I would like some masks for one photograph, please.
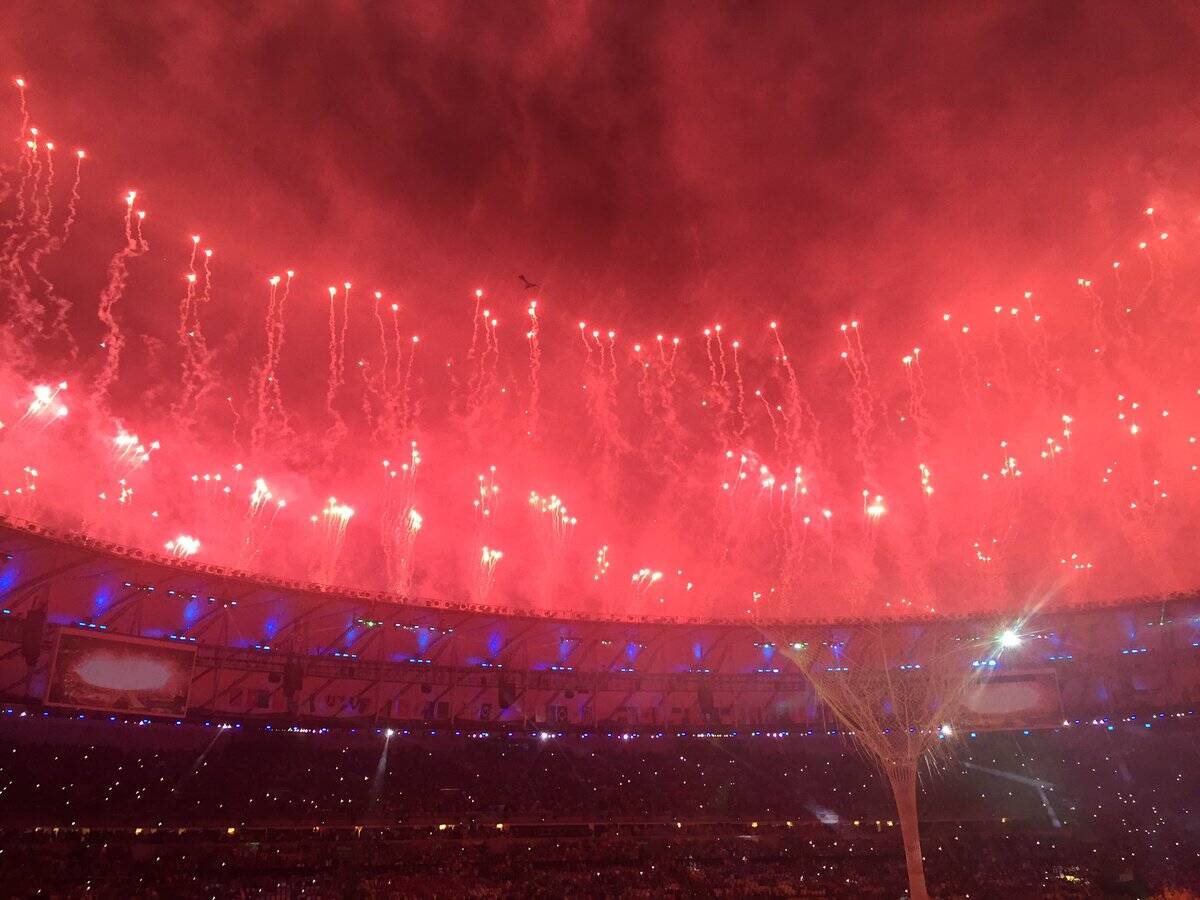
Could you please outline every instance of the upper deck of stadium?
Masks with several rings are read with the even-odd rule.
[[[0,641],[10,642],[0,667],[4,695],[9,701],[42,697],[55,634],[64,629],[155,639],[197,648],[190,709],[230,715],[473,722],[502,720],[582,726],[609,723],[682,726],[800,724],[825,721],[825,713],[796,662],[793,647],[843,642],[862,627],[899,629],[912,637],[915,658],[896,661],[898,666],[920,667],[920,636],[938,630],[975,643],[995,685],[1007,684],[1003,702],[978,709],[978,727],[1012,727],[1118,715],[1138,709],[1170,709],[1193,704],[1200,679],[1200,595],[1185,593],[1075,609],[1030,603],[1007,616],[909,617],[891,620],[736,621],[550,613],[334,589],[179,560],[9,519],[0,522]],[[996,655],[988,647],[1007,628],[1020,629],[1022,644]],[[16,643],[31,644],[34,625],[41,650],[28,668]]]

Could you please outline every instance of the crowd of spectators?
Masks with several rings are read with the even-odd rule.
[[[0,868],[11,896],[221,896],[608,897],[693,896],[900,897],[906,878],[893,803],[880,776],[840,738],[495,735],[264,730],[31,716],[0,716]],[[936,896],[1144,896],[1173,887],[1200,887],[1200,739],[1200,722],[1184,719],[1041,732],[962,735],[952,760],[929,769],[919,798],[928,878]]]

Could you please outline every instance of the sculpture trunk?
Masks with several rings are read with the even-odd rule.
[[[911,900],[928,900],[919,831],[916,796],[916,764],[903,762],[889,767],[888,774],[897,809],[905,853]]]

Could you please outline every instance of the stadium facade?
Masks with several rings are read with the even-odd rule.
[[[709,621],[646,617],[628,619],[542,613],[329,588],[177,560],[9,518],[0,520],[0,696],[8,703],[113,711],[150,716],[260,718],[299,724],[400,725],[563,730],[622,729],[727,733],[736,729],[797,733],[835,728],[795,659],[804,648],[821,647],[836,664],[836,649],[862,627],[899,629],[919,649],[932,630],[979,650],[969,664],[983,669],[962,727],[981,730],[1049,727],[1190,709],[1200,698],[1200,595],[1185,594],[1075,609],[1045,607],[1006,617],[917,618],[889,621]],[[895,661],[899,673],[919,671],[923,663],[916,648],[914,658]],[[1020,640],[999,641],[1007,630]]]

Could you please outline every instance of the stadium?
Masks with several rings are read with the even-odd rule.
[[[500,893],[572,891],[589,868],[607,872],[603,892],[635,892],[656,865],[682,895],[706,889],[769,894],[806,879],[821,896],[856,896],[902,884],[893,808],[876,774],[850,748],[794,658],[800,647],[848,645],[858,629],[898,629],[916,655],[894,662],[899,678],[922,668],[923,631],[970,645],[980,672],[961,714],[937,738],[966,744],[963,759],[943,766],[922,788],[922,803],[938,810],[925,828],[925,842],[1004,841],[1005,853],[973,870],[962,857],[927,852],[926,866],[938,895],[978,885],[1077,896],[1144,883],[1131,875],[1187,882],[1197,866],[1167,835],[1195,840],[1194,827],[1166,820],[1186,813],[1194,772],[1200,656],[1200,596],[1182,595],[1028,616],[1022,621],[963,617],[885,622],[713,622],[525,615],[497,608],[349,593],[186,562],[10,520],[3,523],[3,739],[12,755],[0,812],[7,833],[29,860],[41,845],[121,846],[137,860],[152,850],[179,869],[173,890],[198,893],[203,886],[342,891],[360,880],[378,892],[454,893],[488,881]],[[1091,860],[1098,812],[1125,791],[1125,803],[1152,805],[1143,852],[1167,855],[1149,868]],[[64,683],[64,669],[90,656],[110,659],[89,684]],[[1090,753],[1117,769],[1071,772]],[[140,666],[157,664],[162,678],[150,686],[137,681]],[[480,878],[461,853],[480,853],[491,875]],[[92,783],[83,791],[59,781],[81,776]],[[44,789],[58,784],[70,802]]]
[[[345,726],[410,725],[558,732],[623,729],[698,732],[768,731],[827,732],[834,726],[793,657],[800,647],[848,644],[856,629],[897,629],[919,654],[923,633],[942,632],[977,649],[972,666],[987,669],[988,678],[961,726],[973,730],[1053,728],[1189,709],[1195,702],[1200,651],[1200,595],[1186,594],[1027,616],[1019,620],[960,617],[894,621],[726,622],[643,617],[531,616],[496,607],[345,592],[177,560],[10,521],[4,524],[5,640],[30,648],[6,657],[5,683],[39,697],[47,694],[55,634],[88,635],[94,646],[120,645],[126,636],[151,640],[187,663],[188,689],[176,695],[177,708],[146,707],[150,714]],[[107,704],[131,716],[140,712],[135,697]],[[895,660],[898,670],[922,664],[916,656]]]
[[[21,1],[0,36],[0,56],[11,61],[0,100],[0,895],[17,897],[842,898],[1195,898],[1200,890],[1200,559],[1195,539],[1200,497],[1200,196],[1196,189],[1200,18],[1179,4],[937,5],[515,2],[110,5]]]

